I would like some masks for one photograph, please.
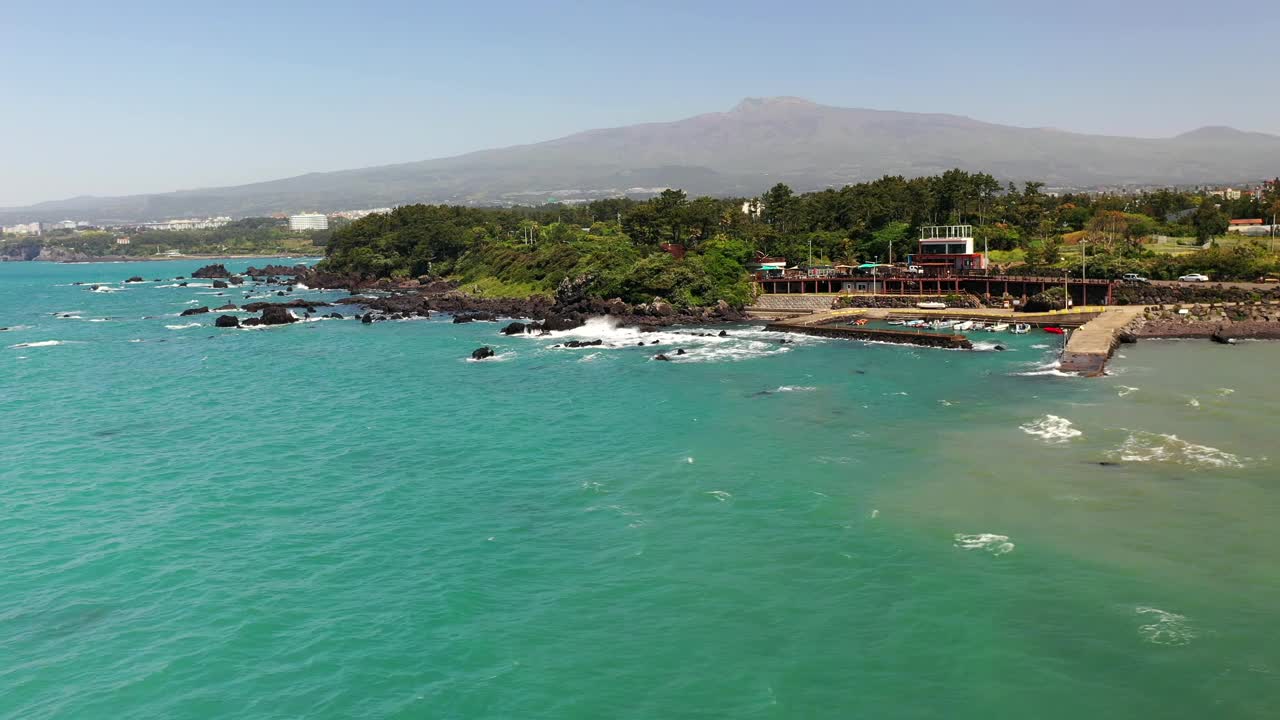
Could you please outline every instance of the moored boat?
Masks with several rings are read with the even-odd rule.
[[[987,330],[990,332],[1004,332],[1010,329],[1010,325],[1007,323],[997,323],[988,327]]]
[[[1063,335],[1065,331],[1062,328],[1053,326],[1043,327],[1043,332],[1059,335]]]
[[[1014,334],[1025,334],[1029,333],[1030,329],[1030,325],[1025,323],[1018,323],[1014,325],[1011,331]]]
[[[963,321],[956,323],[953,327],[953,329],[959,331],[964,331],[973,330],[975,323],[972,321]]]
[[[919,309],[939,310],[946,309],[946,304],[941,302],[923,302],[915,304]]]

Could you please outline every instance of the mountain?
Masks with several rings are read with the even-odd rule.
[[[841,185],[887,174],[926,175],[954,168],[989,172],[1004,180],[1043,180],[1051,186],[1156,185],[1215,183],[1274,176],[1280,166],[1280,137],[1211,126],[1162,140],[1079,134],[1052,129],[1003,126],[954,115],[912,113],[826,106],[797,98],[748,98],[732,109],[675,121],[587,131],[540,143],[474,152],[454,157],[344,171],[311,174],[238,186],[110,198],[77,198],[0,211],[4,221],[78,219],[106,221],[221,214],[241,216],[308,210],[334,210],[423,202],[489,204],[542,202],[548,199],[585,199],[623,194],[644,195],[663,187],[681,187],[693,194],[754,195],[781,180],[799,191]]]

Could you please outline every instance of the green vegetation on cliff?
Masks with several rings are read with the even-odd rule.
[[[1275,189],[1267,197],[1230,200],[1171,190],[1128,195],[1049,195],[1040,183],[1002,187],[991,175],[953,170],[937,176],[910,179],[894,177],[801,195],[780,183],[758,199],[688,198],[683,191],[669,189],[647,201],[612,199],[577,205],[546,205],[534,208],[481,208],[417,205],[401,207],[389,214],[366,217],[334,232],[322,267],[329,271],[401,279],[426,275],[449,276],[489,294],[551,293],[562,278],[591,275],[591,294],[641,303],[659,295],[679,304],[746,303],[752,293],[746,268],[755,253],[784,257],[792,265],[901,261],[915,251],[917,227],[934,224],[973,224],[979,248],[988,247],[1009,272],[1063,273],[1080,271],[1080,242],[1085,243],[1088,273],[1094,277],[1114,277],[1129,271],[1170,278],[1189,271],[1206,272],[1216,279],[1246,279],[1276,270],[1276,256],[1260,243],[1247,241],[1174,255],[1154,251],[1164,236],[1213,238],[1223,232],[1228,217],[1257,217],[1280,206]],[[664,249],[674,244],[686,250],[683,258]]]

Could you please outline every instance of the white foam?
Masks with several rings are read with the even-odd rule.
[[[467,358],[465,361],[475,363],[485,363],[502,362],[510,360],[516,357],[516,353],[512,351],[505,352],[496,354],[483,359]]]
[[[548,348],[572,339],[585,340],[602,340],[601,346],[591,346],[592,351],[647,348],[655,354],[664,352],[672,363],[731,362],[783,354],[800,345],[821,344],[825,339],[801,335],[787,336],[788,344],[782,344],[777,341],[785,336],[779,333],[765,331],[763,326],[743,327],[728,330],[725,336],[719,336],[720,328],[644,331],[634,327],[619,327],[617,319],[610,317],[592,317],[581,327],[545,334],[527,333],[511,336],[545,344]],[[676,355],[671,348],[685,349],[685,354]]]
[[[719,490],[705,492],[705,494],[711,495],[721,502],[725,502],[733,497],[731,494],[725,491]]]
[[[91,292],[102,293],[110,293],[119,292],[123,290],[123,288],[116,288],[105,286],[99,286],[96,288],[91,288]]]
[[[1140,389],[1136,387],[1126,386],[1120,385],[1120,389],[1117,393],[1118,397],[1125,397]]]
[[[203,324],[196,322],[184,324],[178,325],[166,325],[165,328],[172,330],[181,330],[196,327],[201,327]]]
[[[1019,426],[1025,433],[1039,437],[1051,444],[1059,444],[1067,442],[1074,438],[1083,435],[1081,431],[1074,428],[1070,420],[1054,415],[1046,415],[1036,420]]]
[[[56,346],[64,344],[64,341],[56,340],[46,340],[27,343],[19,343],[8,347],[11,349],[31,348]]]
[[[1153,617],[1143,617],[1154,621],[1147,624],[1140,625],[1138,629],[1139,634],[1148,642],[1160,645],[1180,646],[1189,644],[1196,636],[1185,616],[1152,607],[1139,606],[1135,608],[1136,615]]]
[[[1047,344],[1038,343],[1036,344],[1032,344],[1030,347],[1034,349],[1049,349],[1051,346]]]
[[[594,352],[580,358],[579,362],[591,362],[597,360],[601,356],[601,352]]]
[[[1016,547],[1014,543],[1010,542],[1008,536],[991,533],[981,533],[973,534],[955,533],[954,538],[954,547],[969,550],[983,550],[997,556],[1012,552]]]
[[[1219,388],[1217,391],[1218,395],[1224,397],[1234,393],[1236,390],[1229,388]]]
[[[1055,360],[1049,363],[1037,366],[1030,370],[1026,371],[1013,373],[1013,375],[1030,377],[1037,376],[1069,377],[1073,378],[1078,376],[1074,374],[1064,372],[1060,370],[1060,361]]]
[[[810,392],[818,390],[815,386],[793,386],[783,385],[776,388],[775,392]]]
[[[1200,407],[1200,404],[1197,398],[1192,397],[1188,400],[1187,405],[1191,407]]]
[[[1172,434],[1162,434],[1142,431],[1131,433],[1118,449],[1111,452],[1110,456],[1121,461],[1130,462],[1167,462],[1196,467],[1219,468],[1241,468],[1252,462],[1252,458],[1245,458],[1211,447],[1187,442]]]

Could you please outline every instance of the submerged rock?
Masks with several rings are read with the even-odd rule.
[[[132,276],[125,281],[128,283],[137,283],[144,282],[143,278],[139,276]]]
[[[670,361],[670,359],[667,355],[663,354],[659,354],[652,358],[656,361]]]
[[[206,306],[200,306],[202,307],[190,308],[182,311],[179,316],[183,317],[208,313],[210,312],[210,308]]]

